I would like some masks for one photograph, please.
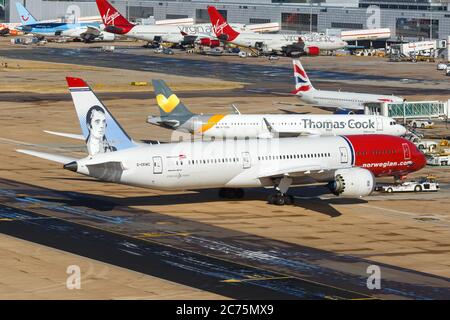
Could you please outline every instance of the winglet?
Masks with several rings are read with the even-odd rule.
[[[89,87],[85,81],[79,78],[71,77],[66,77],[67,83],[69,88],[84,88]]]

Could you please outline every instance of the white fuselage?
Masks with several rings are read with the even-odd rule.
[[[192,36],[207,37],[215,38],[215,36],[211,24],[196,24],[191,26],[181,25],[136,25],[127,33],[123,35],[130,38],[151,42],[156,41],[159,36],[162,42],[178,43],[184,40],[184,36],[182,33]],[[245,25],[234,25],[232,26],[238,30],[242,30]]]
[[[215,125],[206,127],[198,125],[191,127],[191,133],[201,133],[206,137],[231,138],[271,138],[279,136],[293,135],[318,135],[322,136],[343,135],[380,134],[399,136],[406,134],[406,130],[403,126],[396,123],[392,118],[380,116],[366,115],[308,115],[286,114],[265,114],[244,115],[233,114],[224,116]],[[212,125],[213,119],[217,119],[217,115],[207,119],[202,120]],[[199,122],[193,120],[194,124]]]
[[[403,102],[403,98],[395,96],[382,95],[361,93],[349,92],[318,90],[313,89],[306,92],[301,92],[297,94],[300,100],[310,104],[329,109],[341,109],[364,110],[364,103],[370,103],[395,102]]]
[[[240,33],[236,38],[230,42],[239,46],[254,48],[258,48],[258,44],[263,44],[266,51],[282,51],[286,47],[298,43],[300,38],[305,43],[305,47],[316,47],[322,50],[335,50],[343,48],[348,44],[337,37],[316,37],[305,35],[268,34],[261,34],[244,32],[246,33]]]
[[[314,177],[315,181],[330,181],[333,177],[333,172],[326,169],[350,168],[354,157],[352,148],[344,137],[328,137],[318,138],[310,137],[308,138],[298,138],[243,140],[224,140],[208,142],[196,141],[144,146],[140,146],[115,152],[105,153],[83,159],[77,161],[78,167],[77,172],[104,180],[119,183],[155,189],[170,190],[200,189],[226,187],[250,187],[273,186],[272,181],[266,177],[279,172],[288,172],[296,168],[307,168],[312,171],[317,169],[316,176],[313,172],[307,177],[303,176],[294,179],[294,183],[302,183]]]

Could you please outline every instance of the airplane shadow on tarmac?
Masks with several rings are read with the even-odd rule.
[[[78,192],[59,192],[65,199],[45,198],[37,198],[44,201],[64,203],[70,206],[82,206],[101,211],[109,211],[118,206],[174,205],[227,201],[251,201],[258,200],[266,202],[267,197],[274,189],[254,188],[245,188],[245,195],[243,199],[223,199],[218,196],[219,189],[213,189],[191,190],[187,193],[166,194],[162,195],[136,196],[123,198],[86,194]],[[299,207],[326,215],[333,218],[341,216],[341,213],[332,205],[346,205],[367,203],[367,201],[360,199],[341,198],[323,199],[319,197],[330,193],[326,187],[314,185],[315,186],[300,186],[290,188],[289,193],[293,195],[295,200],[293,206]],[[57,178],[55,179],[71,180],[100,183],[106,183],[88,178]],[[267,204],[268,209],[274,209],[278,206]],[[95,201],[91,200],[95,197]]]

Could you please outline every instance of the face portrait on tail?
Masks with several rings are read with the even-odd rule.
[[[105,111],[101,106],[95,105],[89,109],[86,115],[86,124],[89,134],[86,141],[89,154],[92,155],[109,152],[118,150],[108,142],[106,135],[107,124]]]

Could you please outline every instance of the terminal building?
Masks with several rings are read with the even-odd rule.
[[[280,22],[283,32],[327,32],[356,29],[390,28],[392,33],[392,40],[404,40],[411,41],[429,39],[446,39],[450,34],[450,0],[313,0],[181,0],[112,0],[111,3],[131,20],[136,21],[147,19],[152,16],[157,20],[192,17],[198,23],[210,22],[206,11],[207,5],[215,5],[230,22],[249,24]],[[15,2],[22,2],[33,14],[38,19],[53,19],[57,17],[63,17],[71,13],[89,16],[98,15],[95,0],[63,1],[56,0],[0,0],[0,19],[7,22],[20,22],[15,7]]]

